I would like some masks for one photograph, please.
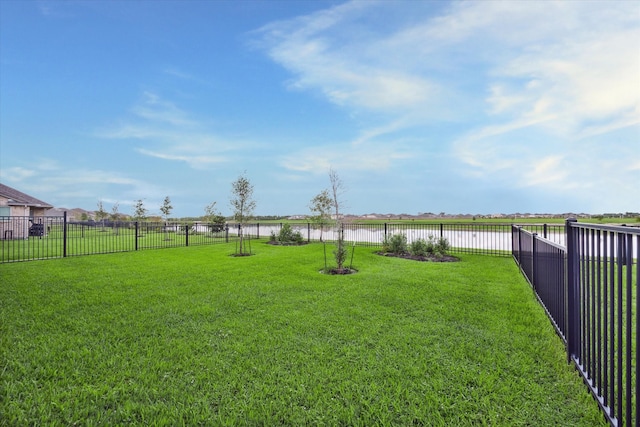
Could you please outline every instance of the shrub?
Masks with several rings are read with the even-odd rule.
[[[383,249],[384,252],[388,252],[396,254],[401,254],[407,252],[407,239],[406,234],[400,233],[398,234],[394,234],[389,236],[385,236],[382,243]]]
[[[426,250],[428,255],[434,255],[435,252],[436,240],[435,236],[431,235],[429,235],[426,243],[427,245]]]
[[[433,252],[433,245],[428,243],[425,239],[420,238],[413,241],[410,246],[410,253],[415,256],[427,256],[428,254]]]
[[[214,215],[209,218],[210,222],[206,223],[210,233],[215,233],[224,231],[225,227],[226,220],[225,217],[221,216],[216,216]]]
[[[277,236],[272,231],[271,239],[269,240],[273,241],[277,240],[278,242],[286,244],[287,243],[294,243],[298,244],[303,243],[304,239],[299,231],[294,231],[289,223],[285,223],[281,228]]]
[[[434,249],[435,255],[441,257],[447,255],[448,252],[450,248],[450,245],[447,238],[442,237],[438,239],[437,240]]]
[[[437,238],[430,234],[426,240],[421,238],[417,239],[410,244],[410,253],[415,256],[432,256],[441,257],[446,256],[450,247],[448,240],[443,237]]]

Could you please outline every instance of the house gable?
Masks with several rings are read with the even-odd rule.
[[[43,201],[0,183],[0,205],[9,206],[25,206],[44,209],[44,210],[52,208],[53,206]]]
[[[44,216],[46,211],[52,208],[50,204],[5,185],[0,183],[0,216],[30,216],[28,217]]]

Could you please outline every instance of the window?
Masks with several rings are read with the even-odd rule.
[[[7,217],[10,216],[10,209],[12,209],[8,206],[0,206],[0,217],[7,216]]]

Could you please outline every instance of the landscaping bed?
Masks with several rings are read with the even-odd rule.
[[[402,253],[384,252],[380,251],[375,254],[387,257],[393,257],[412,260],[416,261],[427,262],[457,262],[461,260],[457,257],[452,255],[416,255],[409,253]]]

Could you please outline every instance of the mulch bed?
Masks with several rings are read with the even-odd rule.
[[[319,271],[324,274],[335,275],[346,275],[353,274],[358,272],[359,271],[355,269],[345,268],[339,269],[335,268],[331,268],[333,269],[323,270]]]
[[[294,242],[286,242],[272,241],[268,241],[267,244],[268,244],[276,246],[299,246],[306,245],[310,242],[305,241],[301,242],[302,243]]]
[[[427,262],[458,262],[459,258],[451,255],[437,256],[415,256],[408,253],[402,253],[402,254],[382,252],[376,252],[379,256],[393,257],[408,259],[416,261]]]

